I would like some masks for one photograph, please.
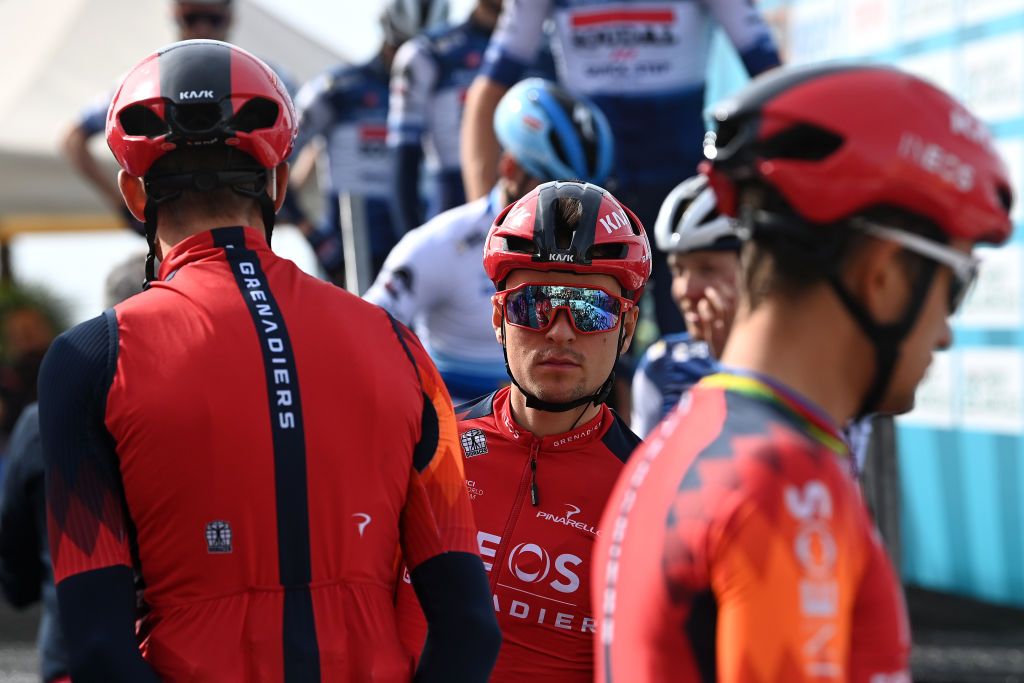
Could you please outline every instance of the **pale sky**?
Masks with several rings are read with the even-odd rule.
[[[296,27],[305,31],[318,40],[338,51],[341,55],[354,61],[366,60],[375,53],[380,41],[378,18],[385,5],[385,0],[253,0],[269,11],[283,17]],[[460,19],[467,15],[474,2],[470,0],[449,0],[452,19]]]

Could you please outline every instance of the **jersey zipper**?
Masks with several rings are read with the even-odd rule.
[[[507,554],[510,536],[524,503],[528,491],[532,493],[536,486],[534,474],[536,469],[536,456],[539,451],[542,440],[538,438],[534,438],[531,444],[530,457],[523,471],[520,484],[509,516],[502,532],[499,552],[495,556],[490,575],[491,591],[492,595],[496,592],[497,584],[504,567],[504,558]]]
[[[531,493],[531,504],[536,508],[539,504],[539,487],[537,481],[537,456],[539,452],[541,442],[537,440],[531,450],[530,468],[531,472],[530,495]]]

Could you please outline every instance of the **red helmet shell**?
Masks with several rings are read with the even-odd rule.
[[[592,184],[556,181],[543,184],[503,210],[495,219],[486,238],[484,252],[484,269],[497,289],[512,270],[565,271],[583,274],[599,273],[613,276],[635,301],[639,300],[652,269],[650,244],[642,224],[635,214],[604,189]],[[556,202],[562,196],[571,196],[583,200],[583,214],[568,248],[557,248],[555,240]],[[590,258],[591,249],[604,245],[622,245],[619,258]],[[527,251],[509,245],[509,237],[517,244],[533,244]]]
[[[1007,167],[994,149],[987,128],[951,96],[925,81],[890,67],[846,64],[778,69],[759,78],[714,112],[720,126],[716,147],[703,167],[718,195],[723,212],[736,216],[736,181],[758,179],[775,189],[804,220],[817,224],[831,224],[877,206],[896,207],[931,220],[951,238],[1001,243],[1009,237],[1012,227],[1009,213],[1013,195]],[[819,143],[830,134],[835,144],[816,148],[805,136],[811,130]]]
[[[275,167],[289,156],[296,134],[296,115],[291,99],[277,74],[258,58],[232,44],[209,40],[190,40],[172,44],[147,57],[134,67],[122,81],[108,109],[106,128],[107,142],[119,165],[132,176],[143,177],[158,158],[182,144],[224,144],[233,146],[253,157],[265,168]],[[219,120],[212,121],[208,130],[183,132],[175,127],[172,112],[178,107],[194,104],[216,105],[220,110]],[[233,118],[248,104],[263,104],[260,99],[276,104],[276,117],[253,127]],[[136,107],[143,107],[156,116],[140,112]],[[126,127],[126,120],[134,122]]]

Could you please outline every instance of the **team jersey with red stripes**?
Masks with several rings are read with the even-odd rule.
[[[476,553],[476,541],[452,406],[439,376],[414,336],[380,309],[307,275],[269,250],[260,231],[240,227],[215,229],[186,239],[168,253],[152,288],[85,324],[100,328],[96,344],[106,344],[103,380],[67,420],[73,444],[49,436],[48,513],[56,581],[118,564],[135,568],[144,586],[138,636],[143,657],[165,681],[412,680],[413,662],[400,645],[393,603],[398,549],[413,568],[446,551]],[[77,336],[58,342],[51,354],[74,361]]]
[[[516,423],[510,407],[510,388],[506,387],[471,404],[459,408],[459,429],[468,487],[478,528],[479,550],[489,573],[494,606],[504,640],[490,682],[586,683],[593,677],[592,644],[595,622],[590,602],[591,555],[595,539],[606,531],[596,523],[625,460],[640,441],[606,405],[594,419],[566,433],[538,438]],[[403,641],[413,654],[422,648],[426,631],[422,615],[410,585],[403,580],[397,599]]]
[[[595,682],[706,682],[737,683],[804,682],[909,683],[909,631],[902,590],[850,472],[849,455],[840,434],[828,418],[792,392],[766,378],[737,372],[713,374],[701,381],[637,451],[621,475],[602,519],[592,587],[598,621]]]

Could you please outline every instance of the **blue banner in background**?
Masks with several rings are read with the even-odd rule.
[[[1000,249],[979,249],[984,262],[980,280],[954,325],[954,349],[936,355],[913,412],[898,420],[903,578],[907,583],[1024,608],[1024,283],[1024,101],[1024,0],[761,0],[757,3],[774,30],[786,64],[856,58],[893,64],[928,79],[956,95],[989,125],[1014,180],[1016,232],[1010,244]],[[745,83],[744,72],[726,40],[716,37],[708,93],[709,106]]]

